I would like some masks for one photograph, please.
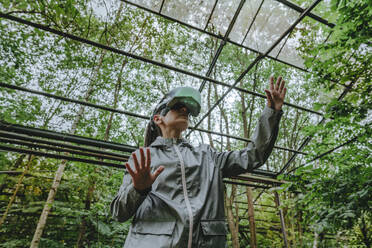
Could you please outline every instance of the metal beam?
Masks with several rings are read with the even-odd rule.
[[[129,155],[125,156],[121,155],[120,157],[101,154],[89,152],[85,152],[74,149],[67,148],[48,145],[39,144],[31,142],[13,139],[11,139],[0,137],[0,142],[4,143],[20,145],[29,147],[30,148],[43,149],[51,151],[62,152],[70,154],[80,155],[82,156],[93,157],[101,159],[105,159],[118,161],[125,162],[129,159]]]
[[[18,141],[4,138],[0,138],[0,142],[10,143],[14,144],[23,145],[30,147],[52,150],[60,152],[64,152],[64,155],[47,152],[42,152],[38,150],[34,150],[26,149],[19,147],[9,146],[5,146],[0,143],[0,149],[7,151],[28,154],[32,154],[38,156],[40,156],[57,159],[65,159],[65,160],[81,162],[91,164],[101,165],[111,167],[120,168],[124,169],[123,165],[114,163],[82,158],[76,157],[68,156],[69,153],[80,155],[94,157],[101,159],[118,160],[122,162],[126,162],[130,156],[115,157],[104,155],[88,153],[80,152],[75,150],[55,147],[31,143],[32,142]],[[239,182],[224,180],[224,183],[240,185],[262,188],[270,188],[270,187],[262,185]],[[261,183],[267,184],[271,184],[267,180]]]
[[[305,10],[304,9],[297,5],[286,0],[275,0],[300,13],[301,13]],[[329,22],[323,18],[320,17],[312,13],[309,13],[308,16],[313,19],[332,28],[336,25],[334,24]]]
[[[240,76],[235,80],[234,84],[229,87],[229,88],[217,101],[207,112],[199,121],[195,126],[197,128],[202,122],[220,103],[231,91],[243,78],[259,61],[264,58],[280,43],[283,38],[287,36],[304,17],[322,0],[316,0],[310,7],[306,9],[294,23],[280,36],[278,40],[276,40],[266,52],[262,55],[257,56],[256,58]],[[192,130],[185,136],[187,137],[191,134]]]
[[[290,165],[293,162],[297,155],[297,153],[296,153],[292,155],[287,162],[283,167],[277,174],[278,175],[282,174]],[[338,101],[341,101],[351,89],[354,84],[357,80],[355,80],[355,81],[349,84],[344,90],[338,98]],[[301,151],[310,141],[312,138],[312,136],[309,136],[305,138],[305,139],[297,150]],[[321,120],[318,124],[319,125],[321,125],[325,120],[324,115]]]
[[[100,150],[96,149],[79,146],[53,141],[42,139],[32,137],[25,135],[18,134],[9,132],[5,132],[0,130],[0,137],[7,138],[13,140],[20,140],[35,143],[41,144],[45,144],[50,146],[66,148],[71,150],[72,149],[75,151],[79,151],[88,152],[97,155],[99,155],[99,158],[105,159],[104,155],[105,156],[110,156],[106,158],[108,159],[113,158],[118,158],[112,160],[125,161],[129,157],[127,156],[123,156],[123,154],[115,153],[100,149]],[[36,148],[43,148],[38,145]]]
[[[1,120],[0,121],[0,130],[1,130],[23,134],[40,137],[44,138],[48,138],[56,140],[71,142],[79,144],[97,147],[102,148],[115,150],[130,153],[134,151],[138,147],[111,142],[98,140],[75,135],[61,133],[30,127],[25,127],[20,125],[7,123]]]
[[[119,113],[134,117],[140,118],[145,120],[149,120],[151,118],[148,116],[141,115],[126,111],[116,109],[108,107],[90,103],[85,101],[81,101],[55,95],[48,93],[43,92],[29,89],[23,87],[0,83],[0,87],[3,87],[22,91],[53,98],[56,99],[69,102],[78,104],[108,111],[116,113]],[[191,127],[189,127],[190,130],[194,130],[202,132],[207,133],[213,134],[230,138],[247,142],[251,142],[251,140],[244,138],[236,136],[230,135],[203,129]],[[299,152],[293,149],[278,146],[274,146],[274,148],[296,153]],[[299,153],[302,153],[300,154],[307,155],[307,153],[301,152]]]
[[[270,187],[271,186],[260,185],[247,183],[243,182],[240,182],[232,181],[224,179],[223,182],[229,184],[244,186],[247,186],[255,188],[260,188],[269,189]]]
[[[285,224],[284,215],[283,211],[280,207],[280,200],[279,196],[277,192],[274,192],[275,198],[275,202],[278,209],[280,220],[282,233],[283,235],[284,247],[288,248],[288,242],[286,229]]]
[[[218,0],[215,0],[214,6],[213,7],[211,11],[208,19],[205,25],[204,30],[204,32],[207,28],[213,14],[216,6],[218,2]]]
[[[206,74],[206,77],[210,77],[210,75],[222,51],[222,50],[226,43],[230,33],[231,32],[233,27],[242,8],[245,2],[245,0],[241,0],[237,9],[233,17],[225,34],[222,41],[221,40],[220,45],[217,50],[214,56]],[[206,80],[203,80],[199,89],[199,92],[202,92],[206,82]]]
[[[165,0],[162,0],[161,6],[159,10],[159,14],[161,14],[164,4]]]
[[[242,46],[244,42],[254,23],[257,16],[265,0],[262,0],[262,1],[259,6],[259,7],[254,16],[251,23],[250,22],[250,26],[249,26],[247,31],[241,43]]]
[[[208,31],[201,29],[197,27],[168,16],[159,13],[153,10],[131,2],[126,0],[121,0],[121,1],[153,14],[161,17],[168,20],[189,28],[200,32],[219,39],[223,39],[223,35],[218,35]],[[269,55],[268,54],[267,58],[284,64],[300,70],[305,72],[309,72],[309,71],[305,69],[295,65],[276,58]],[[252,48],[233,41],[228,39],[227,42],[228,42],[242,48],[244,48],[259,55],[263,53],[260,52]]]
[[[124,165],[112,163],[95,160],[69,156],[65,155],[58,154],[54,154],[27,149],[17,147],[7,146],[0,144],[0,149],[11,152],[14,152],[26,154],[33,154],[33,155],[45,157],[57,159],[65,159],[65,160],[81,162],[91,164],[102,165],[110,167],[114,167],[118,168],[125,169]]]
[[[191,72],[166,64],[143,57],[118,49],[99,43],[80,37],[67,33],[51,28],[47,26],[36,23],[31,22],[11,15],[5,14],[0,12],[0,17],[4,18],[36,28],[67,38],[86,44],[118,54],[122,55],[145,62],[154,65],[168,69],[177,72],[200,79],[209,81],[219,85],[222,85],[231,88],[231,84],[230,85],[214,79]],[[232,88],[253,95],[266,99],[266,95],[258,93],[252,91],[246,90],[240,88],[235,85]],[[299,109],[316,114],[321,115],[321,113],[299,106],[290,103],[284,102],[284,104]]]
[[[329,154],[342,147],[352,143],[356,141],[357,140],[359,136],[355,136],[355,137],[343,143],[342,144],[335,147],[319,155],[307,162],[299,166],[288,171],[287,174],[288,174],[300,168],[305,166],[310,163],[323,157]]]
[[[19,125],[13,125],[7,124],[7,128],[6,131],[16,133],[15,136],[18,133],[26,134],[26,135],[39,137],[57,140],[61,140],[74,143],[93,146],[98,147],[109,149],[122,151],[123,149],[120,147],[118,148],[115,143],[97,140],[87,138],[74,135],[70,135],[62,134],[57,132],[28,127],[24,127]],[[48,153],[30,153],[34,150],[14,150],[18,148],[10,147],[6,147],[2,150],[7,151],[11,151],[23,153],[49,157],[60,159],[64,159],[89,163],[95,163],[89,160],[89,162],[80,160],[69,159],[65,157],[59,157],[55,154],[48,156]],[[276,175],[276,173],[272,171],[267,171],[258,169],[254,169],[251,174],[274,178]],[[0,121],[0,130],[4,130],[4,126],[2,121]],[[126,152],[133,152],[138,147],[133,147]],[[126,145],[120,145],[127,148]],[[94,142],[96,140],[97,144]],[[104,159],[106,157],[101,157]],[[119,166],[113,166],[118,167]]]

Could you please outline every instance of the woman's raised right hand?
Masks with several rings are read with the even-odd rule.
[[[141,147],[139,150],[140,152],[140,160],[139,162],[135,152],[132,153],[133,163],[134,161],[135,170],[134,170],[130,167],[129,163],[126,163],[125,165],[128,171],[132,178],[134,188],[139,191],[141,191],[149,189],[159,175],[164,169],[164,166],[159,166],[155,172],[151,174],[151,160],[150,149],[146,147],[146,157],[144,152],[144,148]]]

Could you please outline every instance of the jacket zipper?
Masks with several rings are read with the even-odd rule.
[[[189,233],[188,244],[188,248],[192,248],[192,244],[193,224],[193,215],[191,206],[188,195],[187,190],[186,184],[185,169],[184,161],[180,152],[178,148],[176,143],[176,139],[173,139],[173,145],[180,161],[181,169],[182,185],[183,189],[183,193],[187,210],[188,211],[189,219]]]

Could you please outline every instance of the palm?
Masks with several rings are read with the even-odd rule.
[[[283,77],[279,76],[275,85],[274,84],[274,77],[270,76],[270,88],[269,90],[265,89],[265,92],[267,96],[267,106],[276,110],[281,110],[284,100],[286,94],[285,81],[281,79]]]
[[[133,160],[135,169],[135,171],[130,167],[129,163],[126,163],[125,165],[128,171],[132,178],[134,188],[140,191],[150,188],[160,173],[164,170],[164,166],[160,166],[154,173],[151,173],[151,159],[150,150],[148,147],[146,150],[146,156],[145,156],[143,147],[139,149],[140,153],[140,161],[138,161],[136,153],[132,153]]]

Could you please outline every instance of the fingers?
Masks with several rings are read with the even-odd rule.
[[[153,180],[155,180],[164,169],[164,166],[159,166],[159,168],[154,172],[153,176]]]
[[[149,168],[150,168],[151,162],[151,155],[150,150],[148,147],[146,150],[146,167]]]
[[[134,178],[134,173],[129,164],[130,163],[125,163],[125,166],[132,178],[133,176]]]
[[[269,90],[265,89],[266,97],[267,95],[267,101],[270,108],[271,106],[271,104],[273,100],[271,93]]]
[[[282,78],[280,75],[277,79],[277,81],[275,87],[276,90],[279,90],[280,84],[282,80]]]
[[[284,88],[282,92],[281,91],[281,96],[284,100],[286,94],[287,88]]]
[[[138,161],[137,156],[134,151],[132,154],[132,155],[136,171],[138,172],[140,169]]]
[[[282,92],[285,85],[285,81],[283,80],[282,79],[280,86],[279,91]]]
[[[272,76],[270,76],[270,81],[269,79],[270,83],[270,89],[271,91],[274,90],[274,77]]]
[[[146,168],[145,167],[145,156],[144,152],[143,147],[141,147],[139,148],[140,154],[140,169]]]

